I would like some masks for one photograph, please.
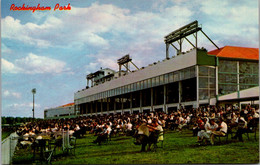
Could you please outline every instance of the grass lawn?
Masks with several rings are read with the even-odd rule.
[[[13,131],[9,131],[9,132],[2,131],[2,140],[3,140],[10,135]]]
[[[181,133],[170,131],[166,132],[164,138],[163,148],[159,148],[155,151],[145,152],[140,152],[141,146],[133,144],[133,137],[124,136],[114,137],[108,143],[104,143],[99,146],[90,142],[96,139],[93,135],[87,134],[84,138],[77,139],[76,156],[70,155],[66,156],[59,154],[62,152],[58,150],[56,157],[52,162],[52,164],[181,164],[194,163],[198,164],[205,163],[221,163],[225,164],[226,163],[230,164],[239,163],[245,164],[252,163],[259,163],[259,138],[255,142],[253,135],[255,134],[250,134],[250,140],[247,140],[247,136],[244,136],[244,143],[229,139],[227,143],[225,138],[221,138],[221,143],[216,139],[217,144],[213,146],[209,145],[205,146],[200,146],[196,144],[196,137],[192,137],[192,133],[190,130],[186,130]],[[31,161],[32,155],[28,152],[25,156],[24,151],[20,150],[16,152],[13,162],[13,164],[32,163]]]

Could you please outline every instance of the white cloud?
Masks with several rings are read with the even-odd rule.
[[[64,47],[69,47],[75,49],[79,48],[83,49],[96,49],[98,50],[92,63],[99,66],[117,68],[116,63],[116,59],[130,52],[141,66],[145,65],[157,59],[162,59],[165,53],[165,49],[163,39],[164,36],[186,24],[194,21],[194,18],[200,18],[203,23],[203,28],[208,35],[217,43],[224,44],[228,43],[253,47],[258,45],[258,33],[257,14],[258,8],[251,4],[246,6],[244,1],[241,5],[234,5],[228,1],[219,2],[214,0],[204,1],[196,0],[192,3],[187,0],[172,0],[170,5],[164,3],[160,5],[156,2],[151,5],[152,9],[159,7],[160,9],[155,12],[150,11],[141,11],[133,12],[128,9],[118,7],[111,4],[105,4],[93,3],[90,7],[81,8],[72,6],[72,10],[59,15],[51,14],[48,16],[39,16],[46,19],[41,25],[32,22],[23,24],[20,21],[9,16],[2,19],[3,34],[3,38],[17,39],[29,44],[34,44],[43,46]],[[30,65],[26,66],[27,74],[29,68],[37,67],[26,61],[35,59],[32,57],[28,57],[28,59],[22,59],[21,62],[14,63],[19,65],[19,67],[25,63]],[[49,72],[53,68],[47,69],[42,63],[40,67],[31,72]],[[207,48],[209,41],[200,45]],[[241,33],[245,34],[241,37]],[[205,41],[205,38],[200,41]],[[62,63],[60,68],[63,68]],[[241,40],[244,40],[243,44]],[[91,71],[91,69],[86,70]]]
[[[9,104],[8,107],[17,108],[17,109],[20,108],[28,108],[33,107],[33,103],[32,102],[28,102],[26,103],[17,103]],[[39,108],[42,106],[39,104],[34,104],[35,107]]]
[[[202,13],[206,14],[206,18],[211,22],[204,25],[209,32],[217,36],[219,41],[223,43],[227,43],[236,45],[241,46],[258,47],[258,8],[256,7],[257,1],[252,1],[248,2],[242,1],[236,1],[236,3],[232,3],[235,1],[224,1],[220,3],[212,0],[208,0],[201,4],[201,9]]]
[[[2,69],[3,73],[16,73],[35,74],[41,74],[46,73],[55,74],[64,72],[71,73],[70,68],[66,68],[66,64],[65,62],[50,58],[49,57],[39,56],[32,53],[29,54],[29,55],[24,58],[18,59],[15,60],[14,63],[8,62],[7,60],[3,59],[2,60]]]
[[[39,46],[43,46],[44,47],[49,46],[50,43],[46,40],[39,38],[37,38],[37,32],[39,32],[35,29],[39,29],[41,28],[37,25],[32,23],[28,23],[24,25],[21,24],[20,20],[14,18],[10,16],[8,16],[3,19],[2,20],[2,37],[14,40],[17,40],[26,43]]]
[[[1,61],[2,73],[17,73],[22,71],[22,69],[18,67],[17,67],[12,63],[2,58]]]
[[[3,94],[4,97],[15,98],[21,98],[21,93],[9,91],[10,90],[5,90],[4,89]]]
[[[15,103],[9,104],[4,107],[3,106],[2,116],[9,116],[18,117],[16,116],[23,117],[32,117],[32,113],[33,103],[31,102],[28,102],[24,103]],[[42,105],[34,103],[35,109],[35,117],[43,116],[42,111],[40,111],[38,110],[42,107],[40,106]]]

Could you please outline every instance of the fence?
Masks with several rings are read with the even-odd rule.
[[[15,148],[17,144],[18,138],[19,137],[16,133],[12,133],[11,135],[2,141],[1,150],[2,164],[11,164],[12,162],[12,158],[14,154]]]

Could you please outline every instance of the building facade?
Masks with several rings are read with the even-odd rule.
[[[258,49],[252,48],[233,47],[228,46],[220,49],[222,51],[216,51],[207,52],[207,50],[195,48],[189,51],[153,64],[136,71],[88,89],[84,89],[75,93],[74,97],[76,114],[91,114],[128,113],[152,111],[163,111],[168,112],[173,110],[177,110],[181,106],[188,108],[196,108],[201,105],[216,105],[222,96],[236,92],[237,94],[235,98],[239,100],[241,91],[259,86],[258,77]],[[231,47],[234,54],[231,58],[227,53]],[[248,99],[258,100],[257,97],[248,96]],[[236,54],[242,50],[244,51],[241,57]]]
[[[139,69],[132,61],[129,54],[117,60],[119,71],[115,71],[109,68],[101,69],[86,76],[87,82],[87,87],[74,93],[74,104],[75,115],[98,115],[116,113],[130,113],[156,111],[163,111],[167,113],[179,109],[180,107],[191,108],[196,108],[203,105],[232,105],[236,104],[240,106],[248,103],[255,104],[259,103],[259,48],[247,48],[243,47],[227,46],[220,48],[205,34],[197,20],[170,33],[163,38],[166,45],[166,58],[162,60]],[[197,32],[201,32],[217,49],[209,52],[204,48],[197,47]],[[187,41],[193,48],[188,51],[183,51],[183,41]],[[169,51],[173,46],[177,55],[169,57]],[[128,64],[133,64],[136,70],[131,71]],[[193,36],[195,43],[193,43],[186,37]],[[126,69],[122,71],[122,66]]]
[[[74,103],[68,103],[70,104],[63,105],[55,108],[45,109],[44,112],[44,118],[47,119],[63,118],[76,116],[75,115]]]

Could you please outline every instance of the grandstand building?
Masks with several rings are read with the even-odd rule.
[[[68,103],[70,104],[63,105],[55,108],[45,109],[44,112],[44,118],[47,119],[63,118],[67,117],[71,117],[75,116],[75,114],[74,103]]]
[[[91,81],[91,88],[87,85],[86,89],[79,90],[74,94],[75,112],[78,115],[94,115],[116,113],[130,113],[156,111],[161,111],[168,112],[176,110],[182,106],[188,108],[196,108],[202,105],[238,105],[250,103],[251,104],[258,104],[259,96],[259,48],[250,48],[231,46],[225,46],[220,48],[203,32],[197,21],[195,21],[165,36],[166,52],[166,59],[153,63],[146,67],[138,68],[132,61],[129,54],[118,60],[119,70],[118,72],[106,68],[106,72],[102,69],[93,74],[87,75],[87,81]],[[197,47],[197,32],[202,32],[218,49],[208,52],[206,49]],[[193,47],[190,51],[183,52],[182,48],[182,44],[184,40],[191,44]],[[176,49],[177,54],[169,59],[169,47],[171,46]],[[191,43],[186,37],[193,34],[195,38],[195,44]],[[128,66],[131,62],[137,69],[131,72]],[[126,69],[122,75],[122,68],[123,65]],[[179,43],[179,47],[174,45],[175,42]]]
[[[46,109],[44,112],[44,118],[57,118],[72,117],[78,115],[98,115],[116,113],[130,113],[156,111],[163,111],[167,113],[179,109],[180,107],[191,108],[196,108],[200,106],[213,105],[223,106],[232,105],[243,107],[249,104],[259,107],[259,49],[233,46],[226,46],[219,48],[202,30],[197,21],[195,21],[172,32],[165,37],[164,41],[166,45],[166,58],[161,61],[155,62],[146,67],[138,68],[132,61],[129,54],[117,60],[119,68],[118,72],[108,68],[99,70],[86,76],[87,84],[86,88],[80,90],[74,93],[74,103],[69,104],[55,108]],[[197,32],[201,32],[217,49],[208,52],[205,48],[197,46]],[[184,41],[191,45],[192,49],[183,52]],[[169,57],[170,47],[175,49],[176,55]],[[194,44],[188,38],[191,34],[196,39]],[[135,70],[130,70],[131,63],[135,68]]]

